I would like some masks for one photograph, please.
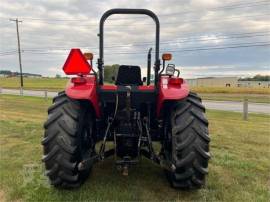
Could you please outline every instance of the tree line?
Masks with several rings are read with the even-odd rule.
[[[270,81],[270,75],[263,75],[257,74],[259,75],[255,75],[254,77],[247,77],[239,79],[239,81]]]

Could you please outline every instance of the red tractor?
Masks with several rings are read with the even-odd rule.
[[[63,67],[64,72],[68,75],[75,75],[69,82],[64,92],[60,92],[53,100],[53,104],[48,110],[48,120],[44,123],[45,133],[42,143],[44,148],[43,160],[45,164],[46,174],[49,178],[52,185],[57,187],[70,188],[77,187],[82,184],[89,174],[93,165],[111,156],[115,156],[115,163],[125,176],[130,166],[136,164],[142,156],[161,166],[165,171],[167,177],[172,187],[177,188],[199,188],[205,183],[205,177],[208,172],[209,148],[208,121],[205,116],[205,108],[202,104],[201,99],[196,93],[190,92],[186,81],[179,77],[179,71],[170,63],[165,69],[165,61],[170,60],[172,56],[168,53],[162,55],[163,62],[162,69],[160,69],[159,49],[160,27],[158,18],[152,11],[144,9],[113,9],[108,11],[101,17],[99,31],[99,49],[98,70],[97,74],[92,68],[92,54],[84,54],[78,49],[72,49]],[[104,59],[103,42],[104,22],[112,14],[143,14],[151,17],[156,25],[154,76],[154,81],[152,85],[150,80],[151,70],[151,49],[148,54],[147,78],[141,78],[141,70],[139,66],[125,65],[119,66],[118,73],[115,79],[115,83],[110,85],[104,83]],[[159,152],[155,151],[157,147],[153,147],[153,142],[160,143]]]

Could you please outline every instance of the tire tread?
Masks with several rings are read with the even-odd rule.
[[[44,148],[44,154],[42,160],[45,164],[46,169],[45,173],[49,178],[51,184],[56,187],[67,188],[74,188],[80,186],[84,180],[77,168],[79,151],[78,150],[78,136],[79,118],[84,110],[81,106],[79,101],[73,100],[68,97],[67,96],[64,91],[57,94],[59,95],[53,98],[53,105],[48,108],[48,118],[44,125],[45,131],[43,140],[41,142]]]
[[[207,165],[210,158],[209,147],[210,138],[208,134],[208,121],[204,115],[205,111],[205,107],[201,104],[201,98],[195,93],[191,92],[187,98],[174,104],[171,108],[170,116],[172,117],[167,120],[171,120],[170,126],[172,134],[172,142],[171,157],[172,163],[174,163],[177,169],[168,173],[167,175],[172,187],[177,188],[186,189],[190,189],[199,188],[205,184],[205,177],[208,173]]]

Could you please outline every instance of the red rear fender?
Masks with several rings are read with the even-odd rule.
[[[189,92],[189,88],[186,82],[186,81],[181,78],[176,78],[174,77],[170,78],[167,76],[162,76],[159,83],[159,92],[157,104],[157,115],[159,118],[160,112],[161,110],[165,101],[180,100],[188,96]]]
[[[97,87],[96,82],[96,77],[92,75],[91,76],[83,77],[84,80],[85,78],[85,82],[76,83],[72,82],[72,79],[70,79],[66,87],[65,93],[66,91],[67,96],[73,99],[80,100],[89,100],[91,103],[95,111],[97,118],[100,118],[100,109],[98,103]]]

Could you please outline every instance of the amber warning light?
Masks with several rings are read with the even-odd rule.
[[[172,54],[168,53],[164,53],[162,56],[162,60],[168,61],[172,59]]]
[[[85,56],[86,60],[91,60],[89,61],[93,60],[93,56],[94,57],[92,53],[84,53],[84,58]]]
[[[80,49],[71,49],[71,50],[65,63],[63,67],[63,71],[68,75],[79,75],[77,74],[84,75],[89,74],[92,68],[90,64],[87,61]]]

